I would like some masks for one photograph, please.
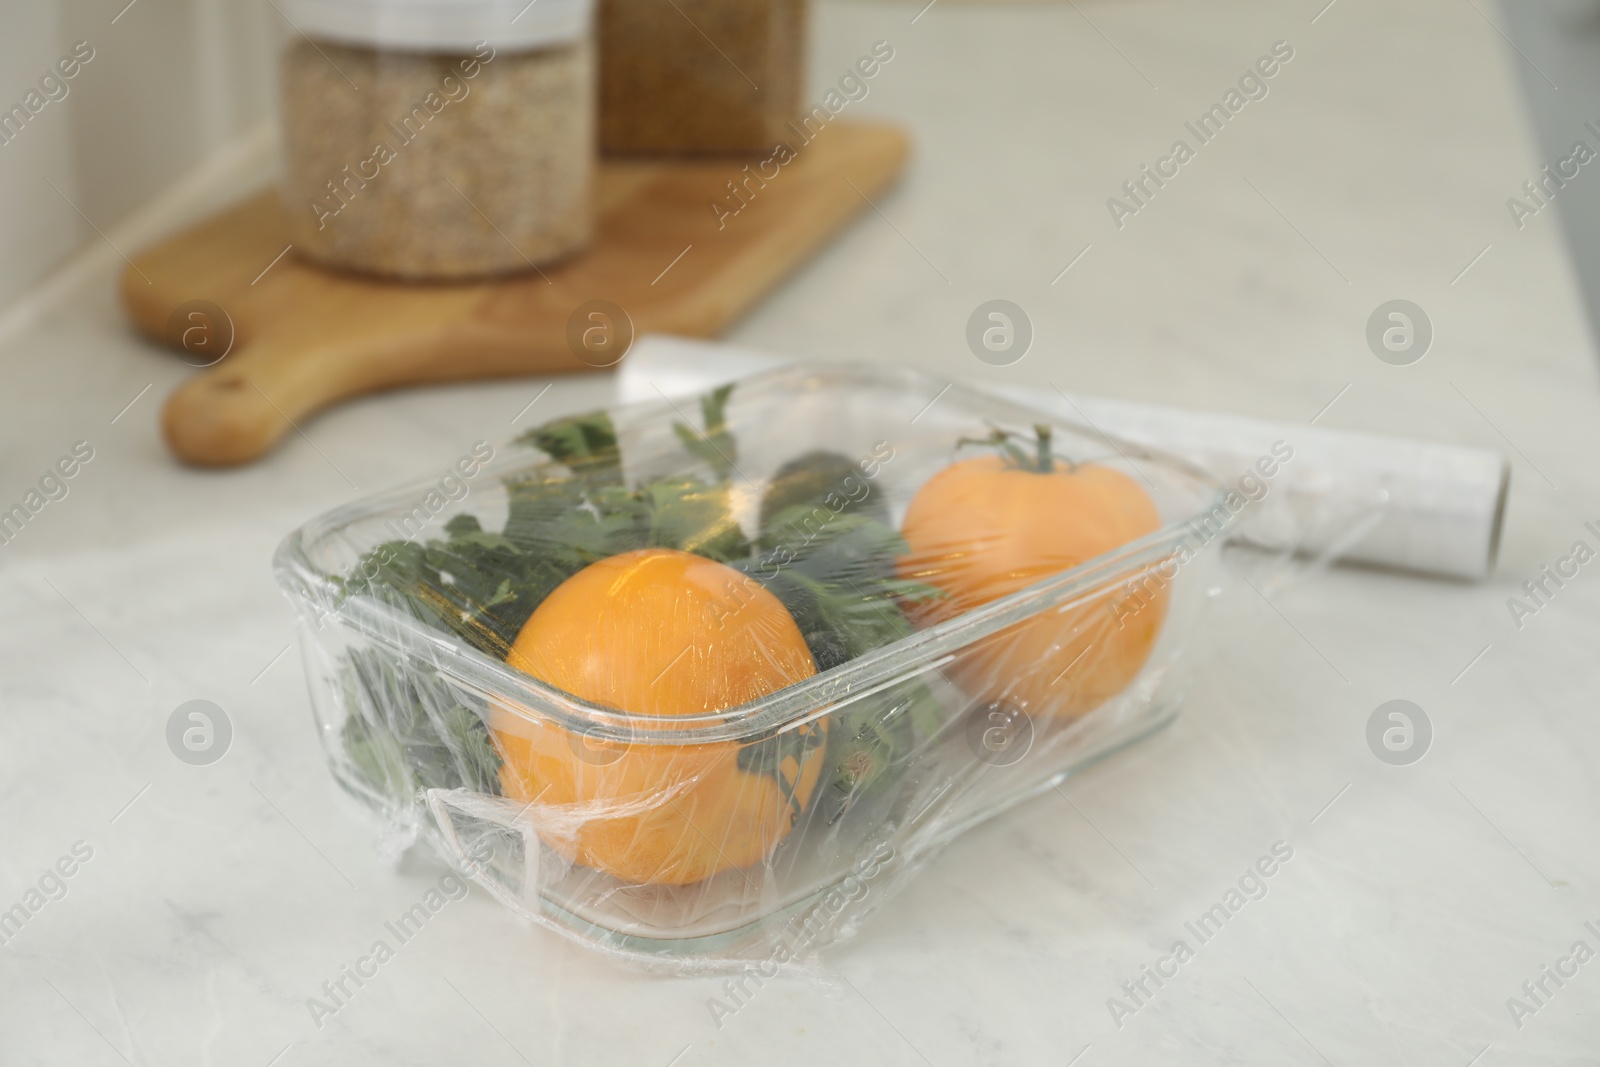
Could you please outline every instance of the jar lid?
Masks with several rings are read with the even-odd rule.
[[[481,41],[515,50],[575,41],[589,32],[594,0],[282,0],[282,9],[288,21],[302,34],[351,44],[411,50],[469,50]]]

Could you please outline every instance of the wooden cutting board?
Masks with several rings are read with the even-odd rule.
[[[178,349],[192,364],[209,366],[171,394],[163,411],[163,433],[174,454],[204,467],[236,465],[258,459],[314,412],[347,398],[389,388],[459,379],[585,371],[614,363],[633,333],[659,332],[715,337],[816,250],[898,175],[909,153],[907,137],[892,126],[838,121],[827,127],[764,183],[745,181],[744,160],[605,161],[596,185],[597,228],[594,244],[572,261],[509,278],[466,284],[405,284],[320,269],[298,259],[289,245],[275,192],[261,194],[135,256],[121,283],[122,304],[141,331]],[[726,183],[739,184],[745,203],[736,214],[718,215],[739,205]]]

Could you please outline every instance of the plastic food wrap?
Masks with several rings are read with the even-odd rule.
[[[1233,537],[1277,554],[1289,550],[1422,574],[1469,580],[1483,580],[1494,567],[1510,486],[1510,463],[1502,453],[1481,447],[1377,435],[1304,424],[1277,423],[1229,413],[1198,411],[1013,384],[990,386],[987,391],[1082,424],[1123,444],[1156,449],[1191,463],[1240,490],[1250,502],[1250,515],[1235,524]],[[639,337],[618,369],[617,396],[622,402],[693,393],[730,380],[788,365],[787,358],[727,343],[656,334]]]
[[[1179,462],[1107,443],[1032,410],[902,370],[784,368],[690,400],[642,404],[555,421],[503,446],[483,444],[417,485],[339,509],[290,535],[276,556],[278,578],[298,610],[317,720],[338,781],[381,816],[391,852],[425,842],[519,914],[613,955],[682,971],[781,967],[849,933],[946,840],[1163,726],[1179,709],[1187,644],[1216,584],[1222,536],[1237,516],[1227,487]]]

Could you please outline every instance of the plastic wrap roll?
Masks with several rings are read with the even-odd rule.
[[[1131,402],[1037,388],[1001,387],[993,392],[1087,426],[1111,442],[1138,445],[1172,454],[1201,467],[1224,484],[1239,486],[1245,499],[1275,502],[1239,528],[1245,536],[1279,544],[1292,540],[1299,550],[1333,555],[1346,561],[1468,580],[1484,579],[1494,565],[1509,487],[1510,467],[1504,455],[1489,449],[1407,439]],[[662,336],[640,338],[621,365],[618,381],[619,399],[625,402],[698,392],[705,387],[789,362],[770,354],[736,346]],[[1347,544],[1333,543],[1312,516],[1345,516],[1371,510],[1374,517],[1363,536]],[[1348,523],[1333,522],[1326,528],[1348,531]]]

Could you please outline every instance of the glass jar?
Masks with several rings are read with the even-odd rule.
[[[295,28],[281,57],[284,164],[281,192],[294,251],[323,265],[409,280],[452,280],[524,271],[577,252],[592,233],[591,191],[595,161],[595,83],[590,0],[289,0],[282,9]]]
[[[601,149],[612,154],[747,154],[765,151],[794,136],[786,125],[800,115],[808,0],[599,0]]]

